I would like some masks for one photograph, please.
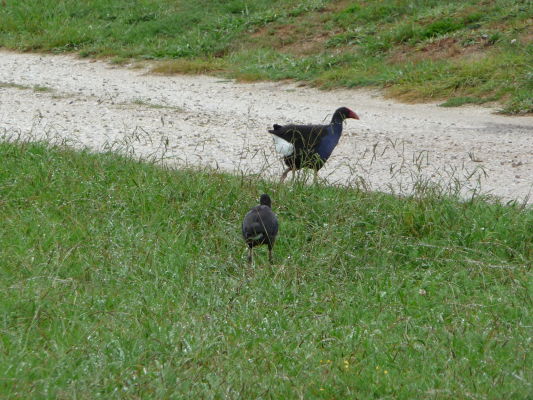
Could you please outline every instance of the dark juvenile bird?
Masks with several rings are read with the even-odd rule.
[[[314,169],[316,181],[318,170],[323,166],[330,156],[338,143],[342,133],[343,127],[343,121],[348,118],[359,119],[358,115],[351,110],[345,107],[340,107],[333,114],[330,125],[282,125],[274,124],[273,129],[268,132],[273,134],[276,150],[284,156],[284,161],[288,168],[283,173],[280,181],[283,182],[289,172],[304,168]]]
[[[266,194],[262,194],[260,197],[260,205],[253,207],[245,216],[242,225],[242,233],[245,241],[249,248],[248,262],[252,264],[253,258],[253,247],[264,244],[268,244],[269,254],[269,260],[272,264],[272,251],[278,230],[278,222],[276,214],[271,211],[271,198]]]

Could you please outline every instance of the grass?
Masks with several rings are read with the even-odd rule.
[[[300,184],[280,185],[251,177],[240,177],[199,170],[174,170],[110,154],[94,154],[34,143],[2,142],[0,146],[0,292],[0,366],[0,397],[5,399],[28,398],[356,398],[523,399],[532,396],[533,369],[531,360],[533,228],[533,209],[516,204],[500,205],[477,197],[465,202],[435,189],[404,198],[352,189]],[[256,267],[246,266],[246,250],[240,235],[240,220],[262,192],[270,193],[281,226],[273,265],[269,267],[264,249],[257,251]]]
[[[0,82],[0,88],[14,88],[23,90],[25,89],[29,89],[29,87],[27,86],[22,85],[13,83],[11,82]]]
[[[46,86],[38,85],[31,86],[18,84],[10,82],[0,82],[0,88],[13,88],[23,90],[31,89],[36,92],[53,92],[52,88]]]
[[[440,105],[440,106],[445,107],[455,107],[460,106],[466,104],[481,104],[485,102],[483,99],[481,99],[473,97],[454,97],[441,104]]]
[[[145,107],[156,109],[165,109],[182,112],[183,111],[182,109],[178,107],[165,105],[161,104],[155,104],[149,101],[151,99],[137,98],[130,103],[120,103],[121,105],[126,106],[132,104]]]
[[[462,101],[452,99],[473,98],[477,103],[498,100],[506,113],[531,113],[533,109],[531,97],[533,69],[532,25],[533,5],[529,0],[417,0],[371,0],[363,2],[323,0],[295,1],[240,0],[224,1],[116,0],[112,2],[97,0],[82,2],[71,0],[55,1],[7,0],[6,6],[0,8],[0,46],[25,51],[75,52],[86,57],[109,57],[113,63],[122,63],[130,59],[159,61],[154,66],[157,73],[212,73],[245,80],[272,79],[295,79],[324,88],[374,86],[385,88],[386,94],[408,101],[442,100],[449,105],[461,105]]]
[[[225,64],[220,58],[204,60],[205,59],[185,59],[182,58],[174,60],[159,63],[152,67],[152,72],[156,73],[169,75],[172,74],[204,74],[222,72],[225,68]]]

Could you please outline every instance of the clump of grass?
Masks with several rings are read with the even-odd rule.
[[[528,397],[533,376],[528,348],[532,321],[529,291],[531,284],[533,209],[516,204],[500,205],[476,197],[464,202],[435,188],[405,198],[344,188],[300,184],[282,185],[266,181],[199,170],[174,170],[110,154],[94,154],[32,143],[1,143],[0,148],[0,238],[2,339],[0,392],[2,398],[54,397],[180,397],[183,393],[197,397],[345,398],[356,394],[360,397],[421,398],[443,393],[450,397]],[[274,265],[268,266],[266,255],[258,250],[256,267],[246,266],[246,250],[239,233],[241,218],[262,192],[270,193],[281,224]]]
[[[223,71],[227,68],[225,60],[218,58],[214,58],[210,59],[178,59],[161,62],[151,68],[152,72],[160,74],[201,74],[214,73]]]
[[[40,85],[35,85],[33,86],[18,84],[10,82],[0,82],[0,88],[14,88],[22,90],[28,90],[30,89],[36,92],[51,92],[54,90],[51,88],[46,86]]]
[[[0,87],[4,88],[8,88],[25,89],[29,89],[29,87],[24,85],[18,84],[11,82],[0,82]]]
[[[495,50],[493,54],[473,59],[461,59],[439,62],[428,60],[419,61],[399,68],[396,78],[397,84],[386,89],[389,94],[408,100],[415,100],[419,98],[432,99],[442,99],[458,97],[473,97],[478,98],[480,102],[497,100],[505,96],[518,96],[523,90],[523,86],[518,90],[518,83],[523,81],[528,72],[527,57],[519,56],[512,52]],[[517,67],[511,70],[504,67],[509,64],[513,64]],[[526,113],[528,109],[522,109],[518,112]]]
[[[52,92],[53,90],[52,88],[45,86],[40,85],[36,85],[32,87],[33,90],[37,92]]]
[[[162,104],[153,103],[150,98],[135,98],[129,103],[118,103],[125,106],[132,104],[145,107],[156,109],[165,109],[172,110],[178,112],[183,112],[182,108],[174,106],[170,106]],[[114,147],[119,151],[122,150],[126,152],[126,154],[130,154],[132,152],[127,149],[128,145],[127,144],[128,140],[135,138],[135,134],[132,134],[131,138],[127,138],[121,143],[115,142],[108,144],[112,149],[114,145],[118,147]]]
[[[116,57],[113,57],[108,61],[112,64],[122,66],[126,65],[131,62],[131,59],[119,56],[114,56]]]
[[[482,104],[486,102],[488,100],[478,98],[470,97],[466,96],[468,97],[457,97],[448,99],[447,101],[439,105],[442,107],[456,107],[467,104]]]

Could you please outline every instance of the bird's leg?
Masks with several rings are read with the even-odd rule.
[[[272,265],[273,261],[272,250],[272,246],[270,246],[268,247],[269,253],[269,261]]]
[[[251,265],[253,261],[253,248],[251,247],[249,247],[248,259],[248,263]]]
[[[291,170],[291,168],[287,168],[283,173],[280,180],[280,183],[283,183],[286,178],[288,174]]]

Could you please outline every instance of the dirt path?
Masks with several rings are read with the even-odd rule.
[[[405,105],[386,100],[369,91],[342,90],[323,92],[286,83],[237,84],[231,81],[206,76],[149,76],[144,70],[119,68],[105,63],[60,56],[22,54],[0,51],[0,134],[52,139],[67,138],[73,145],[101,149],[129,150],[144,157],[163,158],[166,162],[213,166],[233,172],[281,174],[282,166],[266,130],[274,123],[319,123],[328,119],[337,106],[348,106],[359,114],[361,121],[348,120],[340,144],[319,175],[331,183],[351,184],[363,182],[372,189],[408,193],[415,181],[428,180],[445,182],[462,181],[465,191],[480,186],[483,193],[491,193],[504,199],[522,199],[533,192],[533,117],[509,117],[493,114],[491,109],[478,107],[442,108],[435,104]]]

